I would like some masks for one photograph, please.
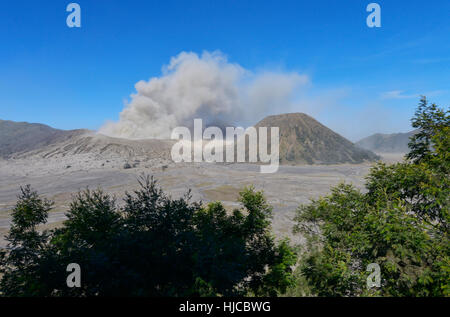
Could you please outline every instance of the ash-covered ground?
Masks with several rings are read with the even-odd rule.
[[[47,227],[53,227],[61,224],[64,219],[64,215],[73,194],[87,187],[94,189],[99,187],[117,197],[119,203],[124,191],[131,191],[138,186],[137,178],[143,173],[153,175],[165,191],[175,197],[183,195],[190,188],[194,199],[206,202],[221,200],[230,210],[238,206],[237,199],[239,191],[249,185],[253,185],[258,189],[262,189],[273,208],[273,220],[272,229],[278,238],[289,236],[295,242],[301,242],[301,238],[292,234],[293,217],[297,207],[313,198],[329,193],[330,188],[340,182],[352,183],[358,188],[364,188],[364,178],[370,169],[371,163],[358,164],[320,165],[280,166],[278,172],[271,174],[261,174],[258,164],[246,164],[176,163],[161,158],[144,162],[138,160],[126,162],[120,159],[114,160],[95,159],[88,154],[72,155],[74,156],[44,158],[35,156],[26,158],[0,161],[0,234],[4,235],[10,226],[10,212],[15,203],[20,185],[31,184],[39,193],[55,202],[55,206],[50,215]],[[0,240],[0,246],[5,246],[5,240]],[[391,162],[397,157],[388,157]]]

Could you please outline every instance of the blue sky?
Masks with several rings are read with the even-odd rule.
[[[70,1],[11,1],[3,1],[0,13],[0,118],[17,121],[40,122],[62,129],[83,128],[97,129],[107,120],[116,120],[138,81],[161,75],[161,68],[180,52],[220,51],[227,55],[229,61],[249,70],[274,69],[305,74],[310,78],[308,97],[326,103],[323,110],[312,113],[319,120],[350,139],[355,140],[374,132],[397,132],[410,130],[409,123],[420,94],[426,94],[430,100],[448,108],[450,103],[450,0],[377,1],[381,7],[382,28],[368,28],[365,21],[368,14],[365,9],[371,1],[356,0],[278,1],[218,1],[189,0],[165,1],[148,1],[78,0],[82,10],[82,27],[78,29],[66,27],[66,6]]]

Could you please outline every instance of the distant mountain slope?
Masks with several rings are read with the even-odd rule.
[[[52,144],[66,140],[74,136],[84,134],[89,130],[72,130],[68,131],[55,129],[43,124],[0,120],[0,157],[8,158],[22,152],[27,152]]]
[[[169,159],[171,147],[176,142],[172,140],[149,139],[139,140],[133,140],[109,137],[95,132],[90,132],[68,138],[66,140],[46,146],[18,155],[19,158],[26,157],[31,157],[36,155],[45,158],[57,158],[75,156],[79,154],[88,154],[97,159],[103,159],[105,160],[113,158],[126,160],[126,161],[135,159],[146,160],[150,158],[154,158]]]
[[[255,127],[279,127],[280,131],[280,163],[285,164],[305,163],[310,164],[320,163],[325,164],[352,163],[360,163],[366,161],[374,161],[380,158],[370,151],[356,147],[353,143],[333,131],[306,114],[300,113],[285,114],[269,116],[257,123]]]
[[[0,157],[7,158],[31,158],[37,156],[43,158],[61,158],[73,157],[75,161],[78,154],[87,155],[85,159],[101,160],[106,161],[112,158],[118,162],[158,160],[170,160],[170,152],[175,140],[131,140],[109,137],[87,130],[75,130],[67,131],[55,129],[42,124],[6,121],[0,120]],[[357,163],[376,160],[380,158],[370,151],[359,148],[349,141],[305,114],[298,113],[270,116],[257,123],[255,127],[272,127],[276,126],[280,128],[280,164],[324,164]]]
[[[415,134],[418,131],[416,130],[405,133],[384,134],[378,133],[362,139],[355,144],[362,148],[373,151],[379,153],[407,153],[409,149],[408,148],[409,138]]]

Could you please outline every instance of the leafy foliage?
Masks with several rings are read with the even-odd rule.
[[[411,150],[404,162],[391,165],[380,163],[373,166],[367,180],[365,193],[360,192],[350,185],[342,184],[332,189],[331,194],[313,201],[308,205],[301,205],[297,211],[295,231],[304,234],[308,241],[298,273],[307,283],[311,295],[332,296],[450,296],[450,273],[449,208],[450,186],[449,181],[450,159],[450,129],[449,112],[438,108],[435,104],[428,105],[426,98],[422,98],[415,116],[412,121],[415,128],[419,128],[420,132],[411,138],[410,146]],[[366,282],[370,273],[365,270],[370,263],[377,263],[381,269],[381,287],[368,289]]]
[[[51,208],[52,204],[50,201],[39,198],[38,194],[28,185],[20,188],[20,194],[16,205],[12,213],[12,223],[9,234],[5,237],[9,243],[10,252],[6,253],[4,251],[0,253],[0,272],[3,276],[0,285],[0,292],[8,294],[12,296],[29,296],[38,294],[46,287],[37,282],[40,278],[42,273],[42,268],[40,264],[42,254],[45,253],[45,247],[49,238],[48,232],[39,232],[38,226],[47,221],[48,212]]]
[[[4,275],[0,283],[3,294],[7,296],[171,296],[268,295],[275,296],[285,291],[293,282],[291,267],[296,263],[296,256],[286,240],[276,244],[270,233],[271,208],[262,194],[249,187],[242,191],[240,201],[243,207],[228,214],[221,202],[214,202],[204,207],[199,202],[190,202],[191,196],[189,192],[183,197],[175,200],[164,194],[153,178],[141,177],[140,188],[133,193],[126,193],[123,206],[119,207],[114,199],[100,190],[80,192],[72,201],[63,227],[41,234],[36,229],[37,224],[45,223],[50,204],[38,198],[37,194],[26,187],[15,208],[10,236],[10,252],[3,253],[0,264]],[[70,263],[78,263],[82,270],[81,288],[67,288],[65,267]],[[25,255],[18,258],[19,251]]]
[[[412,126],[419,129],[419,132],[412,136],[409,143],[410,151],[407,155],[407,158],[416,162],[419,162],[423,160],[429,160],[431,155],[432,156],[436,154],[432,148],[436,143],[436,136],[444,131],[442,130],[450,128],[450,121],[449,110],[446,111],[440,108],[434,103],[430,105],[425,96],[422,96],[415,114],[412,120]]]

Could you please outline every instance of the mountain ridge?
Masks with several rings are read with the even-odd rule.
[[[0,119],[0,157],[5,158],[10,158],[17,154],[31,151],[53,144],[61,142],[86,133],[91,131],[86,129],[64,130],[56,129],[44,124],[38,123],[18,122]]]
[[[165,160],[170,159],[170,149],[175,140],[161,140],[151,139],[133,140],[109,137],[90,130],[81,129],[75,130],[58,130],[42,124],[0,120],[0,133],[2,137],[0,143],[0,158],[24,158],[38,156],[45,158],[54,157],[59,158],[81,154],[88,154],[94,158],[105,160],[112,158],[128,161],[136,159],[140,161],[156,158]],[[378,160],[378,156],[370,151],[362,149],[311,117],[303,113],[288,113],[277,115],[267,116],[256,124],[255,127],[269,127],[268,138],[270,147],[270,127],[276,126],[280,127],[280,164],[324,164],[359,163]]]
[[[410,137],[417,133],[419,130],[414,130],[409,132],[403,133],[394,133],[390,134],[376,133],[362,139],[355,143],[357,145],[362,148],[373,151],[379,153],[406,153],[409,151],[408,144],[410,140]]]
[[[297,112],[267,116],[256,124],[255,127],[274,127],[278,126],[280,129],[280,162],[283,164],[296,164],[300,163],[315,164],[361,163],[365,161],[375,161],[380,158],[370,151],[357,147],[350,141],[338,134],[307,114]]]

